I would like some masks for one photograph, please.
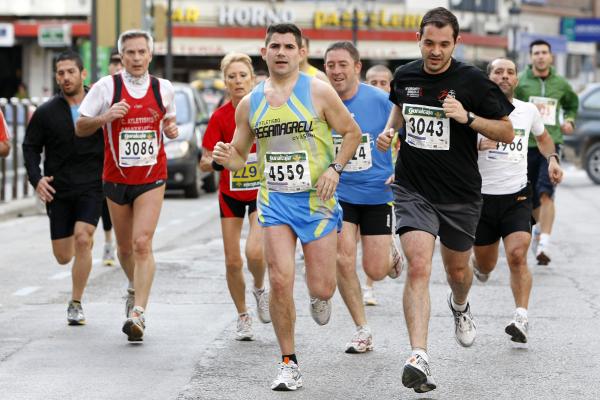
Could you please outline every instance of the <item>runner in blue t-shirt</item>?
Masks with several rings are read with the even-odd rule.
[[[385,183],[393,172],[391,151],[381,152],[375,149],[374,143],[379,132],[383,131],[392,106],[388,99],[388,95],[379,89],[360,83],[361,62],[356,48],[351,42],[336,42],[329,46],[325,53],[325,71],[332,85],[362,130],[362,140],[353,157],[344,167],[337,190],[338,199],[343,209],[343,227],[338,239],[337,279],[340,292],[357,327],[355,334],[346,347],[346,353],[363,353],[373,348],[371,331],[367,325],[360,284],[355,267],[359,227],[363,250],[363,267],[367,275],[375,280],[381,280],[387,275],[395,278],[400,274],[403,260],[400,251],[395,245],[392,235],[393,197],[391,190]],[[333,139],[336,152],[342,139],[334,133]]]

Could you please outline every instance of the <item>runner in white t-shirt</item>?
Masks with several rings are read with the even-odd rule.
[[[559,183],[563,177],[552,139],[546,130],[541,116],[536,106],[513,98],[514,90],[518,82],[517,69],[513,61],[503,58],[499,58],[490,63],[488,69],[489,78],[497,84],[516,109],[509,115],[515,132],[513,143],[507,144],[492,141],[480,135],[478,164],[482,179],[482,193],[484,202],[480,219],[477,229],[473,256],[470,261],[475,275],[479,281],[485,282],[496,265],[498,257],[499,241],[502,237],[511,274],[511,286],[516,306],[514,318],[505,328],[505,332],[510,335],[512,341],[526,343],[528,334],[527,309],[532,283],[531,275],[527,265],[527,252],[531,239],[531,220],[532,216],[531,189],[527,181],[527,147],[530,131],[535,137],[539,150],[549,161],[549,176],[554,184]]]

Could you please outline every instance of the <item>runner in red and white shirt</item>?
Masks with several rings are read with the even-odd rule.
[[[163,138],[163,133],[169,138],[176,138],[178,134],[175,118],[174,91],[171,82],[148,75],[148,67],[152,58],[153,40],[148,32],[137,30],[122,32],[118,41],[118,50],[121,55],[124,71],[119,74],[102,78],[92,87],[80,109],[80,116],[76,127],[78,136],[85,136],[103,126],[105,142],[105,156],[103,176],[104,188],[115,230],[119,260],[134,290],[129,290],[128,306],[133,302],[131,311],[127,306],[127,319],[122,329],[130,341],[142,341],[145,327],[144,312],[146,308],[155,270],[155,264],[152,252],[152,241],[162,205],[167,175]]]
[[[9,130],[4,117],[2,111],[0,111],[0,157],[7,157],[10,152],[10,141]]]
[[[264,287],[265,266],[263,252],[262,229],[258,223],[256,208],[257,189],[260,184],[256,158],[256,146],[252,145],[249,159],[244,168],[234,173],[226,169],[221,170],[219,189],[219,201],[225,257],[227,283],[238,314],[236,340],[253,340],[252,321],[246,306],[245,295],[245,285],[243,271],[243,262],[240,249],[240,240],[243,223],[247,208],[250,227],[246,243],[245,253],[249,269],[254,279],[253,293],[257,303],[258,318],[264,323],[270,322],[268,291]],[[221,60],[221,67],[229,96],[231,100],[216,110],[211,117],[203,139],[203,155],[200,162],[200,168],[204,171],[213,171],[212,152],[217,142],[231,143],[235,130],[235,109],[244,96],[252,90],[254,82],[254,73],[250,57],[241,53],[230,53]]]

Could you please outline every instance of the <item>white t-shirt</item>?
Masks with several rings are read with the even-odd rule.
[[[112,76],[109,75],[100,79],[99,81],[95,83],[85,97],[79,109],[80,115],[91,117],[96,117],[106,112],[110,107],[113,99],[114,85]],[[127,90],[131,96],[138,99],[144,97],[149,89],[150,83],[150,78],[148,74],[140,78],[134,78],[125,71],[121,72],[123,82]],[[163,105],[166,111],[166,117],[175,116],[174,89],[172,84],[167,80],[158,77]]]
[[[534,104],[521,101],[517,99],[513,99],[512,103],[515,108],[509,116],[515,132],[515,138],[511,144],[498,143],[496,149],[491,150],[479,151],[478,158],[479,171],[482,177],[482,194],[497,195],[517,193],[527,185],[527,158],[528,142],[530,131],[536,136],[544,134],[544,124],[541,116],[537,108]],[[483,138],[480,133],[479,139]]]

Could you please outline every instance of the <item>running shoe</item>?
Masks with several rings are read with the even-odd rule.
[[[239,341],[250,341],[254,340],[254,336],[252,326],[252,317],[247,313],[239,316],[238,317],[236,329],[236,335],[235,339]]]
[[[470,309],[470,305],[468,302],[465,311],[456,311],[452,306],[452,294],[450,291],[448,298],[448,304],[454,316],[455,328],[455,338],[459,344],[465,347],[470,347],[474,342],[476,335],[476,327]]]
[[[125,297],[126,300],[125,305],[125,312],[126,318],[129,318],[131,312],[134,307],[135,299],[135,290],[132,288],[127,288],[127,293]]]
[[[271,389],[275,391],[294,391],[303,386],[302,375],[297,364],[290,360],[286,363],[283,362],[279,363],[279,369],[278,374],[276,378],[271,385]]]
[[[253,293],[256,300],[257,306],[257,312],[259,320],[263,323],[267,323],[271,322],[269,307],[269,291],[264,288],[261,290],[254,288]]]
[[[373,350],[373,346],[372,333],[368,327],[360,327],[354,334],[351,341],[346,346],[345,352],[351,354],[364,353]]]
[[[536,254],[537,264],[540,265],[547,265],[550,263],[551,259],[549,255],[548,245],[541,242],[540,242],[537,247]]]
[[[71,300],[68,304],[67,316],[68,324],[71,325],[84,325],[86,322],[82,307],[80,302],[75,301]]]
[[[393,279],[398,278],[402,272],[404,268],[405,260],[403,255],[394,238],[392,238],[391,247],[392,265],[388,273],[388,276]]]
[[[488,281],[490,274],[491,273],[483,273],[479,271],[477,265],[476,260],[474,254],[471,254],[471,255],[469,259],[469,264],[473,271],[473,273],[476,278],[479,282],[484,283]]]
[[[332,305],[331,300],[321,300],[314,297],[310,297],[310,307],[311,315],[314,321],[319,325],[325,325],[329,322],[331,314],[332,309]]]
[[[133,342],[138,342],[143,341],[144,332],[145,328],[145,323],[144,310],[141,306],[137,306],[132,309],[132,311],[122,327],[122,331],[128,336],[128,341]]]
[[[114,266],[116,265],[115,258],[115,251],[114,247],[112,243],[108,242],[104,244],[104,247],[102,261],[104,266]]]
[[[370,306],[374,306],[378,304],[377,300],[374,295],[374,289],[371,287],[363,287],[363,301],[365,305]]]
[[[420,355],[411,355],[406,362],[403,368],[402,378],[402,382],[405,387],[414,389],[415,392],[420,393],[424,393],[435,389],[436,385],[433,379],[429,365]]]
[[[520,314],[515,313],[514,318],[506,327],[505,330],[506,333],[511,336],[511,340],[515,342],[522,343],[527,343],[528,339],[528,318]]]

